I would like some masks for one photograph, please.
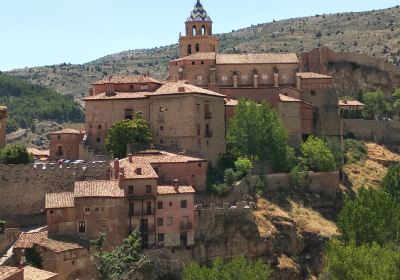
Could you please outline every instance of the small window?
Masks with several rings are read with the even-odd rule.
[[[192,61],[192,65],[195,65],[195,61]]]
[[[159,112],[164,112],[164,107],[159,107]]]
[[[106,220],[101,220],[101,226],[103,229],[107,229],[108,227],[108,221]]]
[[[50,210],[50,214],[53,214],[55,212],[52,210]]]
[[[181,200],[181,208],[187,208],[187,200]]]
[[[79,226],[79,233],[85,233],[86,231],[86,222],[84,221],[79,221],[78,228]]]
[[[201,168],[202,167],[202,163],[200,163],[202,162],[198,163],[198,167]]]
[[[85,212],[88,213],[90,213],[90,208],[85,208]]]
[[[163,226],[163,218],[157,218],[157,226]]]
[[[133,110],[131,109],[126,109],[125,112],[125,119],[132,120],[133,118]]]
[[[163,209],[163,202],[162,201],[158,201],[157,206],[158,209]]]
[[[171,202],[169,202],[169,206],[172,207],[173,205],[173,203]]]
[[[98,129],[102,129],[102,126],[100,125],[98,125]]]
[[[162,126],[160,126],[160,131],[163,131],[164,129],[164,127]]]
[[[165,238],[165,234],[163,233],[159,233],[157,236],[158,242],[164,242]]]
[[[173,224],[173,218],[172,217],[168,217],[167,220],[167,226],[172,226]]]
[[[128,194],[133,194],[134,192],[134,187],[132,186],[128,186]]]
[[[152,186],[150,185],[146,185],[146,193],[152,193]]]
[[[95,207],[94,210],[94,212],[99,212],[100,211],[99,207]]]
[[[96,140],[97,143],[100,143],[101,141],[100,137],[99,139],[98,137]]]
[[[162,140],[160,140],[160,144],[164,144],[164,141]]]
[[[204,65],[204,61],[201,61],[201,64]]]
[[[312,97],[313,96],[317,95],[316,94],[316,93],[313,89],[311,92]]]

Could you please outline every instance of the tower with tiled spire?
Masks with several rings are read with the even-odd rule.
[[[196,53],[203,52],[218,52],[218,47],[219,41],[217,37],[213,36],[212,31],[212,25],[213,23],[200,1],[201,0],[197,0],[196,4],[185,24],[186,26],[186,35],[180,37],[180,58],[185,57]]]

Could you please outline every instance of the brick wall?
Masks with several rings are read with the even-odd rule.
[[[108,179],[110,172],[109,164],[104,163],[75,164],[69,166],[63,165],[55,165],[51,164],[47,165],[0,165],[0,192],[1,196],[0,211],[0,218],[7,221],[10,226],[26,226],[46,223],[46,216],[40,211],[44,209],[44,201],[46,193],[55,192],[66,192],[73,191],[74,182],[78,181],[94,179]]]

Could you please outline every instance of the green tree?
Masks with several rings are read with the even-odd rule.
[[[400,87],[396,89],[392,96],[394,101],[392,107],[393,112],[397,119],[400,117]]]
[[[310,136],[305,143],[303,143],[301,148],[302,156],[302,160],[305,166],[307,166],[309,170],[314,171],[321,172],[325,172],[332,171],[336,169],[336,165],[334,156],[325,141],[319,138],[312,136]]]
[[[126,156],[127,152],[127,145],[132,144],[135,149],[138,150],[148,147],[153,141],[152,135],[147,121],[143,119],[142,115],[138,112],[133,120],[123,120],[116,123],[110,128],[107,134],[105,141],[105,147],[108,154],[112,155],[117,158],[121,158]]]
[[[334,238],[328,244],[326,251],[326,263],[323,274],[317,279],[324,280],[342,280],[346,279],[357,280],[393,280],[400,279],[400,252],[396,246],[392,244],[386,244],[382,246],[375,243],[368,245],[362,245],[358,246],[354,243],[344,244]]]
[[[364,93],[363,98],[363,99],[365,106],[363,112],[365,118],[370,119],[377,119],[380,117],[384,116],[388,109],[388,104],[385,100],[385,95],[383,91],[375,91],[373,92],[368,92]]]
[[[141,252],[141,240],[139,231],[136,230],[126,238],[123,243],[111,252],[105,252],[103,249],[106,238],[105,234],[100,234],[97,239],[91,242],[96,249],[96,253],[94,255],[96,268],[100,279],[103,280],[112,280],[116,279],[121,280],[135,279],[137,273],[145,269],[149,262],[148,258]]]
[[[27,264],[37,268],[42,268],[42,262],[43,262],[42,258],[35,248],[28,248],[30,249],[26,249],[25,253],[26,261]]]
[[[346,199],[344,206],[339,214],[337,223],[338,227],[342,233],[342,237],[345,242],[355,241],[357,245],[366,243],[371,244],[375,242],[381,245],[390,242],[398,242],[400,237],[400,206],[390,196],[381,190],[367,189],[361,189],[356,199]]]
[[[183,271],[182,278],[184,280],[231,280],[233,279],[238,280],[246,280],[250,279],[255,280],[264,280],[269,278],[272,272],[271,268],[266,264],[260,261],[255,262],[251,262],[247,261],[244,257],[236,257],[229,261],[224,262],[222,258],[218,258],[214,260],[211,267],[200,266],[196,263],[192,263],[185,267]]]
[[[282,171],[287,170],[294,158],[294,151],[288,145],[288,135],[286,130],[275,109],[270,105],[265,102],[258,104],[255,101],[240,99],[235,111],[235,115],[230,121],[227,136],[227,144],[229,153],[237,158],[246,157],[253,159],[265,160],[269,160],[276,171]]]
[[[33,161],[29,154],[25,146],[19,145],[7,145],[6,147],[1,150],[0,157],[0,161],[4,164],[27,164]]]
[[[400,203],[400,164],[397,164],[390,167],[387,173],[382,181],[381,185],[384,191],[388,193],[395,200]]]

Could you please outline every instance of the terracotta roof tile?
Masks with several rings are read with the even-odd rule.
[[[22,270],[16,267],[4,266],[0,266],[0,279],[5,279],[18,273]]]
[[[52,272],[46,271],[29,266],[25,266],[27,267],[24,267],[24,280],[43,280],[54,279],[58,274]]]
[[[124,192],[119,186],[119,182],[115,180],[101,180],[97,181],[85,181],[75,182],[74,192],[74,196],[78,198],[87,197],[98,197],[117,198],[124,197]]]
[[[149,96],[158,96],[174,94],[203,94],[218,97],[226,97],[226,96],[215,92],[198,87],[193,85],[187,84],[181,81],[176,82],[174,81],[171,81],[167,82],[162,86],[154,93]]]
[[[32,248],[34,244],[42,240],[47,239],[48,234],[47,231],[42,231],[40,232],[31,232],[33,233],[26,232],[22,233],[15,244],[14,245],[14,249],[27,249]]]
[[[95,85],[100,85],[108,83],[124,84],[128,83],[129,84],[134,84],[153,83],[162,84],[161,82],[149,76],[145,75],[140,75],[136,76],[111,76],[103,79],[92,84]]]
[[[328,79],[333,77],[331,76],[325,75],[317,73],[311,72],[300,72],[295,75],[302,77],[300,78],[305,79]]]
[[[115,92],[115,94],[113,95],[107,95],[106,93],[102,93],[97,95],[91,96],[84,98],[84,101],[101,100],[111,100],[122,99],[120,100],[129,99],[144,99],[149,97],[150,92]]]
[[[251,54],[218,54],[216,58],[216,64],[274,64],[295,63],[299,63],[299,59],[295,53],[253,53]]]
[[[364,106],[364,104],[356,100],[351,100],[343,101],[345,100],[340,100],[339,102],[339,106]]]
[[[37,245],[44,248],[57,253],[72,250],[79,249],[83,249],[83,247],[78,244],[54,240],[52,239],[47,238],[35,243]]]
[[[120,161],[120,166],[125,168],[124,169],[125,175],[125,179],[158,179],[158,175],[157,174],[151,165],[149,161],[143,158],[135,158],[131,164],[129,161],[129,159],[125,159]]]
[[[216,60],[216,55],[218,55],[214,52],[200,52],[185,57],[176,59],[169,62],[189,61],[206,60]]]
[[[52,132],[51,135],[60,134],[81,134],[83,133],[77,130],[73,129],[66,128],[68,129],[64,129],[59,131]]]
[[[74,193],[70,192],[65,192],[67,193],[47,193],[45,197],[45,209],[50,209],[69,208],[73,208],[74,206]]]
[[[179,186],[177,189],[173,186],[158,186],[157,189],[157,194],[160,195],[165,195],[184,194],[188,194],[195,193],[195,191],[193,187],[191,186]]]

